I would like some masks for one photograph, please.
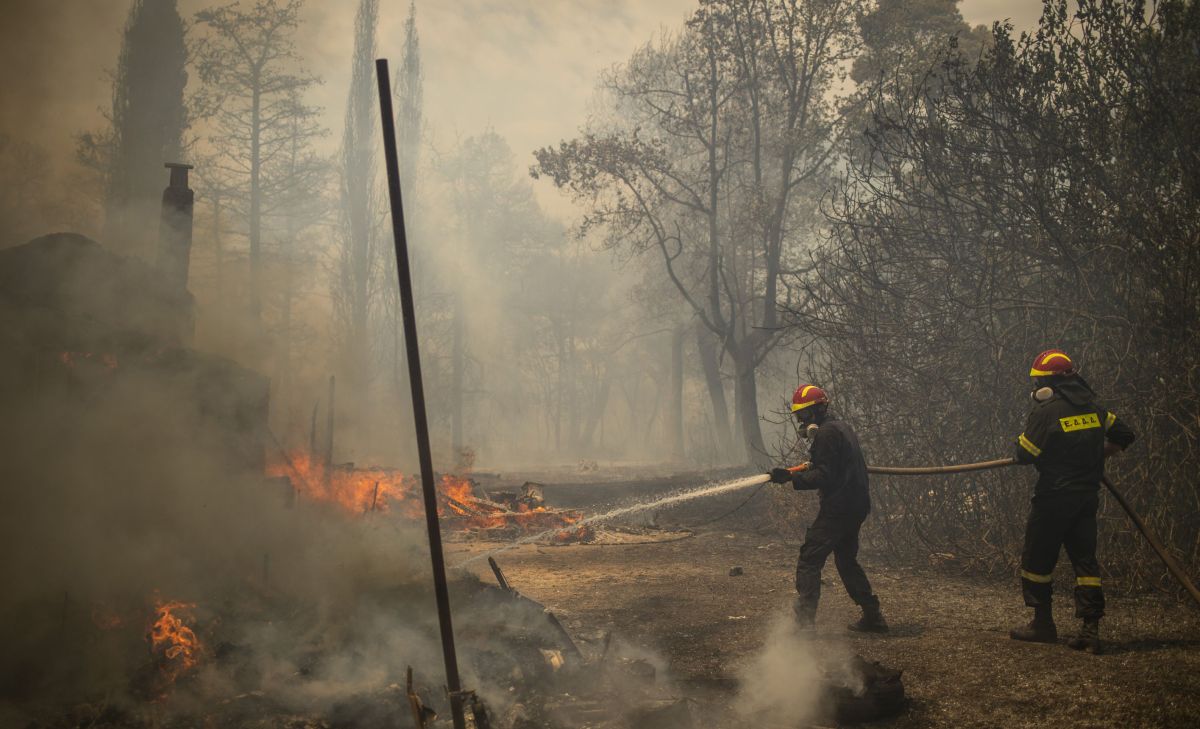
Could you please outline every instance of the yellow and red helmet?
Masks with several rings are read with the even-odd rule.
[[[1030,372],[1030,377],[1038,377],[1075,374],[1076,370],[1073,362],[1066,353],[1058,349],[1050,349],[1039,354],[1033,361]]]
[[[792,400],[791,411],[795,413],[817,404],[828,403],[828,398],[824,390],[815,385],[809,384],[804,384],[797,388],[794,393]]]

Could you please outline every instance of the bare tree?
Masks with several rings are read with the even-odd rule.
[[[214,110],[214,132],[209,141],[220,152],[219,168],[240,186],[243,196],[236,209],[245,220],[249,242],[250,273],[249,318],[254,331],[262,333],[263,253],[263,222],[265,201],[281,190],[264,172],[272,160],[287,153],[294,131],[292,120],[297,114],[307,114],[311,109],[302,103],[303,95],[318,79],[301,69],[292,36],[298,26],[302,0],[256,0],[251,6],[235,3],[197,13],[196,20],[209,31],[196,45],[196,67],[205,86],[203,93],[205,106]]]
[[[271,222],[277,243],[273,259],[277,261],[279,284],[271,288],[277,291],[277,323],[274,328],[275,350],[274,404],[285,413],[300,403],[294,401],[295,360],[296,338],[304,326],[294,312],[298,298],[316,283],[318,249],[310,233],[314,227],[326,223],[330,210],[326,195],[331,171],[328,161],[314,150],[312,142],[325,133],[312,110],[302,106],[287,118],[290,130],[286,150],[268,164],[266,174],[279,188],[279,194],[269,199],[263,210],[264,218]],[[285,433],[294,428],[284,427]]]
[[[836,121],[831,93],[845,62],[853,54],[855,0],[715,0],[703,3],[682,35],[645,48],[603,82],[619,121],[609,128],[590,130],[581,138],[539,151],[534,174],[548,176],[591,208],[584,227],[604,226],[614,246],[659,253],[666,276],[734,363],[737,422],[749,460],[765,452],[759,421],[756,371],[779,341],[780,277],[787,263],[786,248],[802,239],[834,152]],[[722,395],[713,394],[714,412],[719,412]],[[720,379],[708,377],[711,389]]]

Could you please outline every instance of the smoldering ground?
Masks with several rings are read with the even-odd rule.
[[[794,618],[789,611],[777,613],[773,618],[762,647],[739,671],[740,688],[734,707],[737,714],[754,726],[802,726],[830,712],[829,685],[841,687],[859,695],[865,688],[861,674],[852,669],[850,651],[839,641],[824,640],[817,642],[812,630],[805,632],[798,629]]]

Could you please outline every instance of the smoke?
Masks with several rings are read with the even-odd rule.
[[[54,236],[0,253],[0,398],[6,403],[0,422],[0,456],[5,475],[0,497],[0,659],[0,701],[63,698],[124,689],[121,682],[145,669],[149,656],[144,637],[156,600],[193,602],[202,641],[205,626],[254,655],[270,656],[296,675],[303,650],[315,650],[338,633],[329,626],[353,625],[358,632],[340,643],[374,651],[366,661],[330,661],[321,679],[328,685],[366,680],[344,668],[352,663],[366,671],[384,651],[424,665],[438,665],[401,626],[422,599],[421,591],[389,612],[363,596],[429,583],[420,535],[394,522],[349,521],[312,504],[294,504],[285,486],[262,478],[267,381],[230,361],[182,347],[191,318],[190,297],[168,291],[156,273],[135,260],[118,258],[80,237]],[[411,619],[410,634],[425,629]],[[281,625],[302,632],[279,633]],[[271,676],[265,665],[255,673]]]
[[[862,677],[851,666],[851,655],[840,642],[824,639],[818,642],[812,632],[799,630],[791,613],[780,613],[773,619],[763,646],[739,672],[740,690],[733,708],[753,726],[802,726],[828,714],[829,686],[843,686],[857,694],[863,691]]]
[[[66,0],[19,0],[4,4],[4,23],[0,25],[0,131],[53,151],[52,164],[63,166],[70,161],[73,152],[72,135],[97,123],[98,108],[108,103],[110,90],[101,70],[115,68],[120,42],[120,35],[130,4],[123,0],[99,0],[83,3]]]

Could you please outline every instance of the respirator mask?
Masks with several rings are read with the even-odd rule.
[[[1031,393],[1031,397],[1035,403],[1041,403],[1049,400],[1054,396],[1055,392],[1053,388],[1047,384],[1045,379],[1039,378],[1034,381],[1035,388]]]
[[[816,418],[816,413],[811,408],[809,412],[795,414],[799,425],[801,437],[807,440],[812,440],[820,426],[812,420]]]

